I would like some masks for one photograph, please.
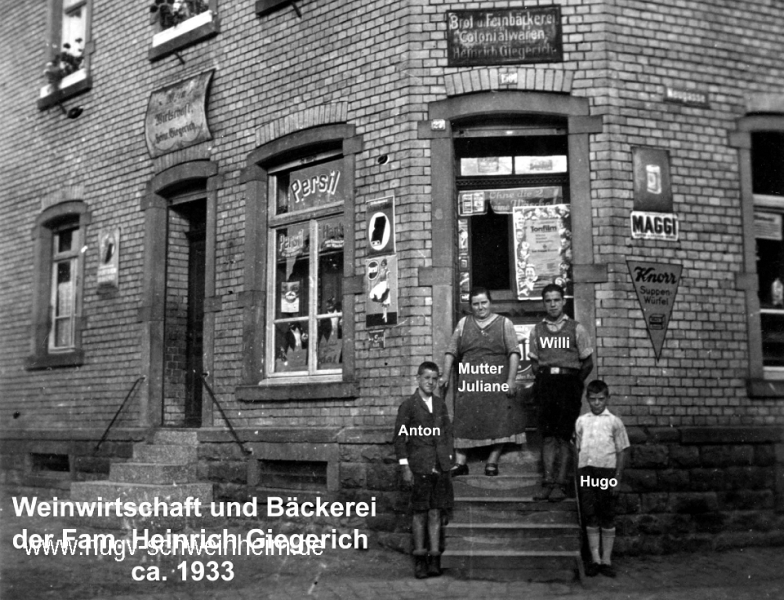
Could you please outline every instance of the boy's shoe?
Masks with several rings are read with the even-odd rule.
[[[585,565],[585,572],[586,576],[591,577],[596,577],[600,572],[600,567],[602,566],[595,562],[591,562]]]
[[[429,554],[427,558],[427,575],[430,577],[434,577],[441,576],[442,572],[440,562],[441,554]]]
[[[456,465],[450,472],[452,477],[467,475],[469,474],[469,469],[467,464]]]
[[[608,564],[600,564],[599,567],[599,572],[606,577],[615,578],[617,573],[613,566]]]
[[[487,464],[485,468],[485,475],[488,476],[496,476],[499,474],[498,465],[495,463],[487,463]]]
[[[562,501],[567,498],[564,487],[559,485],[553,488],[549,496],[549,502],[558,502]]]
[[[554,488],[553,484],[543,483],[539,491],[536,492],[533,496],[533,501],[546,501],[550,496]]]
[[[418,579],[423,579],[428,577],[428,562],[426,554],[419,555],[415,554],[414,556],[415,566],[415,577]]]

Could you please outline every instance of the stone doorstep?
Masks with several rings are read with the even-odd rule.
[[[577,520],[576,514],[572,511],[564,510],[545,510],[521,511],[513,508],[508,510],[498,510],[493,508],[473,507],[467,507],[459,506],[453,512],[454,521],[460,523],[491,523],[495,522],[546,525],[553,524],[575,524]]]
[[[121,483],[160,484],[169,484],[173,485],[196,482],[196,464],[190,464],[142,463],[134,462],[114,463],[110,466],[110,481]]]
[[[523,537],[511,537],[497,536],[495,532],[452,535],[447,530],[446,543],[446,548],[457,551],[458,550],[486,551],[495,552],[503,550],[535,551],[540,552],[569,551],[579,552],[581,543],[579,537],[569,536]]]
[[[443,568],[449,570],[451,574],[459,578],[486,579],[497,581],[571,581],[582,576],[582,563],[579,551],[487,550],[457,550],[447,548],[442,557],[441,563]]]
[[[507,476],[501,475],[494,477],[468,475],[452,479],[456,501],[465,497],[532,497],[540,486],[540,476]]]
[[[501,522],[483,523],[452,522],[446,528],[447,535],[453,537],[458,535],[473,536],[490,536],[496,539],[532,538],[538,539],[571,537],[569,536],[579,535],[580,527],[577,523],[505,523]]]
[[[133,455],[134,462],[162,464],[178,464],[183,465],[190,464],[194,464],[198,462],[198,448],[194,446],[167,444],[150,444],[142,443],[134,446]]]
[[[152,444],[157,445],[174,445],[195,446],[199,444],[198,435],[198,430],[176,429],[170,429],[162,428],[157,430],[153,433]]]

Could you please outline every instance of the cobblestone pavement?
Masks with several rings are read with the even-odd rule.
[[[7,502],[3,502],[0,514],[0,599],[7,600],[57,599],[92,600],[102,598],[120,600],[213,600],[316,599],[320,600],[387,599],[493,599],[644,600],[784,600],[784,547],[755,547],[716,553],[616,558],[618,577],[612,580],[602,576],[586,579],[583,584],[472,581],[457,579],[448,574],[439,578],[414,580],[411,558],[390,550],[376,549],[367,551],[345,550],[325,551],[322,556],[258,557],[232,557],[235,577],[230,581],[181,581],[177,564],[183,557],[170,558],[135,556],[118,561],[108,557],[82,556],[33,556],[13,547],[13,538],[26,528],[30,532],[60,534],[69,524],[53,519],[17,517],[12,515]],[[141,572],[156,566],[169,580],[160,582],[134,581],[131,575],[135,566]],[[78,532],[98,531],[80,527]]]

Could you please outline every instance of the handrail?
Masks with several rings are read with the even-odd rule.
[[[201,376],[202,381],[213,402],[216,406],[227,425],[234,440],[238,445],[243,453],[244,455],[252,455],[252,450],[246,450],[243,444],[228,418],[225,412],[215,396],[215,395],[206,378],[209,373],[202,373]]]
[[[140,376],[134,383],[132,387],[129,391],[104,433],[102,437],[96,446],[93,452],[97,452],[102,444],[106,439],[111,428],[114,424],[125,405],[136,389],[140,382],[146,380],[146,376]]]

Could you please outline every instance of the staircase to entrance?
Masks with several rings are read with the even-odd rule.
[[[446,549],[442,558],[442,566],[456,576],[475,579],[547,581],[570,581],[582,577],[581,540],[578,510],[575,498],[571,496],[562,502],[534,501],[533,496],[541,481],[540,443],[535,433],[529,432],[529,442],[521,446],[508,444],[499,464],[500,475],[494,477],[484,476],[484,461],[489,450],[477,449],[469,452],[469,475],[454,478],[455,508],[452,521],[446,528]]]

